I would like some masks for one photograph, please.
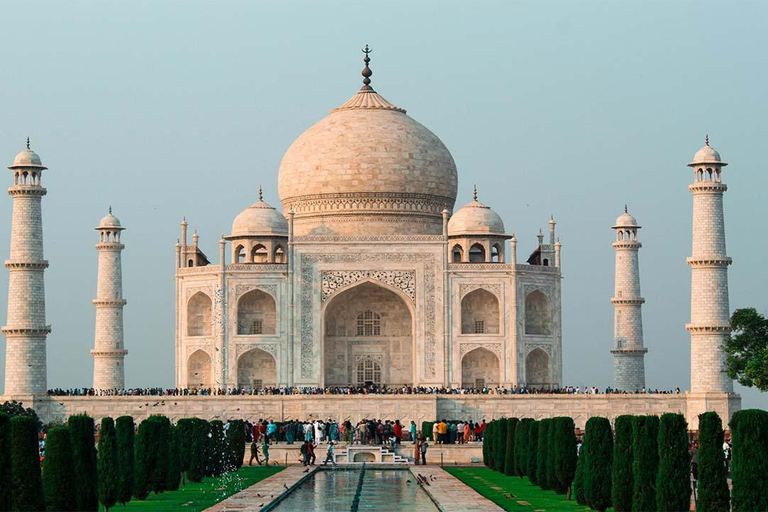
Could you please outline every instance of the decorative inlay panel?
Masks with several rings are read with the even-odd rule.
[[[314,341],[318,322],[314,319],[313,293],[319,287],[315,285],[315,263],[345,263],[349,264],[370,263],[422,263],[424,267],[424,292],[423,296],[424,334],[424,351],[426,378],[436,376],[436,301],[435,297],[437,266],[434,254],[411,253],[353,254],[334,253],[330,254],[301,254],[301,342],[300,346],[301,360],[301,378],[312,378],[315,346]]]
[[[237,300],[246,293],[256,289],[260,290],[272,296],[277,301],[277,285],[273,284],[237,284],[235,288],[235,296]]]
[[[460,343],[460,355],[462,359],[467,353],[478,348],[483,348],[488,350],[492,352],[497,355],[501,360],[502,356],[502,347],[501,343]]]
[[[379,354],[357,354],[354,359],[356,364],[360,363],[361,361],[370,360],[378,363],[383,365],[383,355]]]
[[[265,343],[261,344],[257,343],[250,343],[246,344],[236,344],[236,360],[240,358],[240,356],[249,351],[255,349],[259,349],[264,351],[272,355],[275,360],[277,360],[277,356],[278,348],[276,343]]]
[[[501,299],[501,285],[497,284],[472,284],[469,283],[465,284],[460,284],[460,297],[464,298],[463,297],[467,294],[477,289],[483,289],[492,293],[498,298]]]
[[[190,287],[186,289],[186,300],[188,301],[194,294],[198,292],[202,292],[206,295],[213,300],[213,286],[205,286],[203,287]]]
[[[348,243],[371,242],[414,242],[412,241],[444,243],[443,235],[349,235],[301,235],[294,238],[294,243],[313,243],[317,242],[328,243]]]
[[[526,343],[525,347],[526,347],[525,351],[526,357],[532,352],[537,349],[542,349],[551,359],[552,355],[552,345],[543,343]]]
[[[406,271],[396,271],[325,271],[321,272],[321,303],[324,303],[339,290],[358,282],[369,279],[379,281],[392,287],[400,290],[407,295],[415,304],[415,271],[410,270]]]

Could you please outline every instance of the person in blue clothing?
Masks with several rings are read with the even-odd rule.
[[[277,439],[276,435],[277,427],[273,420],[270,420],[268,425],[267,426],[267,436],[266,436],[269,442],[272,442],[277,443]]]
[[[416,425],[414,421],[411,421],[411,423],[409,429],[411,439],[413,442],[413,444],[417,444],[418,440],[417,439],[417,429]]]

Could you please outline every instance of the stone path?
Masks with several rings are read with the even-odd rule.
[[[291,466],[263,480],[207,509],[208,512],[261,511],[271,503],[281,498],[284,494],[288,494],[292,489],[317,471],[318,467],[310,468],[309,472],[305,472],[307,468],[300,466]]]
[[[456,478],[448,473],[438,466],[410,466],[410,472],[415,475],[420,474],[428,479],[429,485],[422,485],[424,489],[438,505],[442,512],[449,512],[478,511],[489,512],[504,511],[498,505],[484,497]]]

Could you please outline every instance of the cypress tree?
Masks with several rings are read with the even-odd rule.
[[[178,430],[178,427],[170,426],[169,433],[169,440],[168,463],[167,477],[164,490],[175,491],[179,489],[181,477],[181,465],[180,442]]]
[[[554,490],[557,486],[557,481],[555,457],[555,439],[556,435],[555,423],[558,418],[556,417],[550,419],[548,431],[547,450],[546,477],[547,487]]]
[[[516,431],[515,446],[515,474],[521,477],[526,476],[527,456],[527,449],[528,431],[532,420],[529,418],[524,418],[519,421]]]
[[[516,429],[519,422],[518,418],[511,418],[507,420],[507,429],[506,448],[504,470],[505,475],[509,476],[513,476],[515,473],[514,460],[515,462],[515,439]]]
[[[732,512],[742,512],[762,510],[768,510],[768,495],[765,491],[768,486],[768,413],[761,410],[750,409],[735,412],[730,423],[732,434],[733,454],[731,471],[732,485]]]
[[[501,473],[505,472],[506,447],[507,433],[507,418],[502,418],[496,421],[497,425],[495,435],[496,439],[495,448],[495,455],[494,459],[495,463],[495,470]]]
[[[205,475],[207,458],[206,453],[206,442],[208,430],[208,425],[206,421],[198,418],[192,418],[189,430],[184,430],[182,436],[182,442],[189,445],[188,454],[188,465],[186,471],[186,476],[190,482],[200,482]]]
[[[243,420],[231,420],[227,432],[227,436],[230,455],[230,459],[228,471],[233,471],[242,467],[245,454],[245,428]]]
[[[578,455],[577,464],[574,479],[572,485],[572,493],[575,497],[577,504],[582,506],[587,505],[587,503],[584,486],[584,468],[586,456],[585,455],[584,445],[586,442],[586,436]]]
[[[482,443],[482,450],[483,464],[487,467],[491,467],[490,453],[489,446],[489,442],[490,432],[492,428],[491,425],[493,422],[492,420],[486,427],[485,435],[483,436]]]
[[[587,421],[585,430],[587,442],[582,448],[585,452],[585,463],[583,469],[584,493],[588,504],[592,509],[602,512],[611,506],[612,463],[613,449],[613,437],[609,420],[602,417],[592,417]]]
[[[547,471],[549,432],[551,421],[550,419],[543,419],[539,421],[537,449],[536,477],[536,481],[543,490],[549,490]]]
[[[154,455],[154,471],[150,479],[150,488],[156,494],[165,492],[168,481],[171,442],[171,435],[170,431],[171,427],[169,419],[161,415],[153,416],[158,425],[158,439],[153,443]]]
[[[658,438],[659,420],[658,416],[635,416],[633,420],[633,462],[632,471],[634,480],[633,489],[633,512],[654,512],[656,508],[656,477],[658,469]]]
[[[48,431],[42,476],[46,507],[49,511],[77,511],[77,499],[75,494],[76,478],[71,440],[69,431],[67,427],[56,427]]]
[[[722,448],[724,439],[724,434],[720,417],[714,412],[708,412],[699,415],[698,480],[697,512],[727,512],[729,508],[730,492],[728,487],[724,453]]]
[[[123,505],[131,500],[134,486],[134,442],[135,430],[133,418],[130,416],[122,416],[117,418],[115,426],[118,458],[118,470],[117,501]]]
[[[634,477],[632,472],[633,416],[623,415],[616,418],[615,423],[615,434],[613,451],[612,482],[612,504],[615,512],[631,512],[632,508]]]
[[[12,511],[38,511],[46,509],[41,478],[38,436],[38,422],[30,416],[13,416],[10,421],[11,429],[10,456],[12,469],[13,503]]]
[[[575,432],[575,426],[572,418],[568,417],[560,417],[555,419],[554,424],[554,449],[555,453],[554,464],[554,472],[556,484],[553,488],[558,494],[566,494],[570,488],[575,475],[577,460],[577,452]]]
[[[135,463],[133,496],[139,500],[145,500],[150,492],[161,492],[165,484],[167,474],[159,467],[159,446],[163,441],[163,424],[158,416],[150,416],[139,424],[138,433],[135,439]]]
[[[104,507],[106,511],[113,507],[117,501],[118,488],[120,475],[119,472],[119,459],[114,421],[109,416],[102,419],[99,436],[97,469],[98,471],[98,491],[99,501]]]
[[[84,415],[69,416],[68,423],[72,444],[76,479],[75,482],[77,494],[77,508],[81,511],[97,512],[99,508],[97,458],[94,435],[94,420],[90,416]]]
[[[528,453],[527,471],[528,479],[532,484],[537,485],[538,481],[537,479],[538,473],[537,474],[538,451],[538,439],[540,422],[534,420],[529,425],[527,449]]]
[[[223,423],[219,420],[214,420],[210,422],[211,442],[211,449],[209,454],[210,476],[220,476],[223,472],[225,462],[224,459],[226,455],[226,441],[223,427]]]
[[[667,413],[661,416],[658,436],[659,466],[656,483],[656,492],[657,510],[661,512],[673,512],[689,509],[691,489],[690,480],[691,469],[688,448],[687,423],[683,415]]]
[[[181,484],[184,485],[192,464],[193,454],[193,449],[194,423],[192,418],[179,419],[176,425],[179,441],[179,456],[180,470],[182,474]]]
[[[12,477],[10,453],[11,449],[11,431],[10,416],[4,412],[0,412],[0,511],[12,510]]]

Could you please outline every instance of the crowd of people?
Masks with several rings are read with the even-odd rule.
[[[664,390],[644,388],[633,393],[613,389],[609,387],[603,390],[593,387],[568,386],[554,389],[521,387],[515,386],[509,387],[458,388],[423,386],[411,386],[389,387],[385,386],[344,387],[297,387],[289,386],[257,388],[146,388],[112,389],[77,388],[64,389],[56,388],[47,391],[48,396],[213,396],[244,395],[403,395],[421,394],[426,395],[502,395],[535,394],[539,395],[564,394],[681,394],[679,387],[674,390]]]

